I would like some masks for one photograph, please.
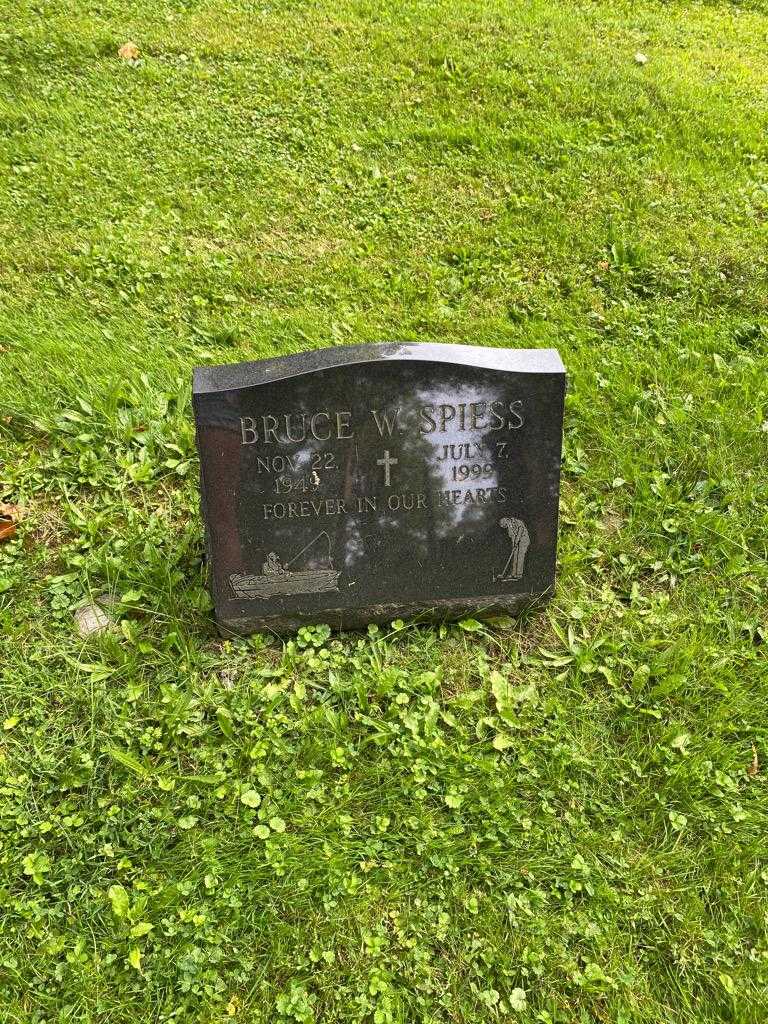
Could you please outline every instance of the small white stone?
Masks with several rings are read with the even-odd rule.
[[[84,637],[103,632],[109,627],[111,620],[107,613],[98,604],[92,603],[84,606],[77,610],[74,617],[79,634]]]
[[[646,64],[648,61],[648,57],[641,52],[637,52],[634,56],[635,62],[642,65]]]

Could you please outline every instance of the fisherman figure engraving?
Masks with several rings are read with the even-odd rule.
[[[502,572],[495,579],[499,581],[517,580],[521,579],[524,571],[525,559],[530,543],[530,536],[524,521],[514,518],[505,517],[500,520],[500,526],[506,529],[512,545],[512,550]]]
[[[282,565],[279,558],[275,552],[270,552],[267,557],[267,561],[263,564],[262,571],[265,575],[284,575],[287,571]]]

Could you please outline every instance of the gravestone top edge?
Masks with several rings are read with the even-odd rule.
[[[332,347],[254,361],[196,367],[193,376],[193,394],[197,396],[258,386],[326,369],[392,360],[454,364],[474,368],[520,373],[565,375],[565,368],[557,350],[553,348],[502,348],[426,342],[386,342]]]

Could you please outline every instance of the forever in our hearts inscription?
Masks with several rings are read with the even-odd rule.
[[[220,628],[226,632],[285,631],[315,621],[346,629],[418,614],[441,617],[505,610],[513,612],[549,596],[554,585],[565,372],[556,350],[519,350],[407,342],[341,347],[243,364],[197,368],[194,378],[194,403],[211,586]]]

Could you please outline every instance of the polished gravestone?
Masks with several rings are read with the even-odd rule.
[[[554,587],[565,370],[555,349],[520,350],[423,343],[344,346],[243,364],[197,368],[194,377],[194,402],[210,580],[219,625],[223,632],[246,633],[263,629],[290,630],[307,623],[326,623],[345,629],[407,616],[445,617],[484,612],[515,611],[549,596]]]

